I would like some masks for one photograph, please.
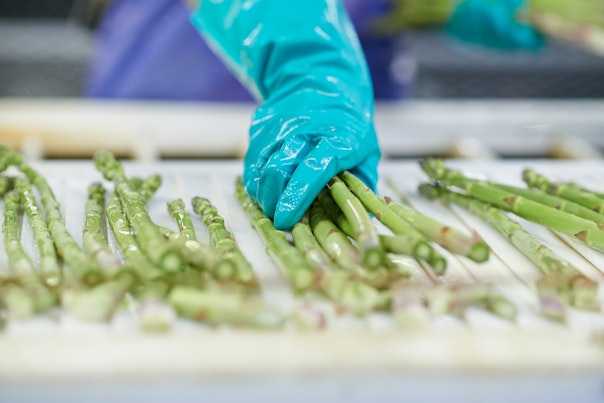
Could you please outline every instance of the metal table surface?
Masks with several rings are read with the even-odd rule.
[[[539,271],[487,225],[459,209],[451,209],[419,197],[414,188],[425,178],[416,161],[385,161],[381,166],[380,193],[394,196],[393,183],[403,191],[417,209],[460,228],[474,228],[489,244],[494,252],[487,263],[479,264],[448,254],[449,267],[445,275],[430,280],[450,284],[465,281],[488,281],[518,306],[518,318],[514,324],[477,309],[470,309],[464,318],[444,317],[433,319],[425,329],[402,331],[387,314],[374,314],[366,319],[331,315],[326,330],[304,333],[290,329],[262,332],[221,327],[217,329],[179,319],[171,333],[151,336],[140,332],[131,312],[122,311],[109,323],[81,323],[56,310],[21,323],[9,323],[0,336],[0,401],[124,401],[139,398],[154,402],[169,400],[190,401],[318,401],[441,401],[445,399],[468,401],[602,401],[604,374],[604,314],[571,310],[565,324],[551,322],[538,315],[533,283]],[[145,163],[125,162],[127,175],[161,174],[165,182],[148,206],[155,223],[174,227],[165,207],[167,201],[180,196],[187,202],[194,196],[206,196],[214,202],[262,280],[265,302],[286,309],[314,301],[296,299],[263,249],[262,243],[233,195],[235,177],[241,173],[240,161],[198,161]],[[590,187],[604,188],[604,164],[600,161],[578,162],[556,162],[548,160],[520,160],[512,161],[450,161],[451,165],[477,176],[485,176],[510,184],[521,184],[520,169],[530,166],[556,179],[574,180]],[[50,161],[33,163],[48,180],[61,203],[69,230],[80,240],[87,185],[102,178],[90,161]],[[525,227],[591,278],[604,284],[604,254],[527,222]],[[34,254],[36,250],[25,223],[21,232],[26,249]],[[195,225],[200,238],[207,236],[199,219]],[[0,247],[0,267],[7,267],[4,249]],[[417,266],[416,278],[428,275]],[[599,299],[602,307],[604,295],[601,289]]]

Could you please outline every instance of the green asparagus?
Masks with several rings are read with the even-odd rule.
[[[235,239],[226,226],[223,217],[219,215],[217,208],[208,199],[200,197],[194,197],[192,200],[193,211],[200,216],[210,235],[210,244],[215,251],[220,255],[222,259],[231,263],[236,271],[235,276],[236,280],[242,283],[254,288],[258,287],[258,280],[251,265],[240,249]]]
[[[467,178],[460,171],[447,168],[443,160],[435,159],[427,159],[420,163],[425,172],[433,179],[447,186],[457,187],[463,190],[467,195],[491,204],[497,207],[513,213],[528,220],[532,221],[573,237],[593,247],[604,250],[604,231],[599,224],[556,209],[497,188],[484,181]]]
[[[498,208],[491,206],[486,203],[465,196],[430,184],[422,184],[420,188],[420,194],[430,198],[440,198],[446,201],[460,205],[481,218],[504,236],[524,255],[542,271],[546,279],[537,283],[539,293],[542,301],[546,302],[555,297],[580,309],[596,309],[598,305],[597,298],[597,284],[587,278],[567,261],[561,258],[526,230],[517,222],[513,220]],[[551,303],[541,303],[546,315],[552,317],[560,317],[557,312],[549,310]],[[559,284],[558,289],[552,291],[552,284]],[[553,283],[547,279],[554,279]]]
[[[40,258],[40,272],[46,283],[51,286],[59,285],[62,275],[55,245],[52,238],[42,212],[35,198],[30,184],[28,180],[24,178],[17,178],[15,181],[15,187],[18,191],[23,202],[23,208],[27,215]]]
[[[82,234],[83,245],[84,251],[96,260],[107,278],[113,277],[122,265],[121,261],[110,249],[103,230],[103,225],[105,217],[104,211],[105,199],[105,190],[101,183],[94,183],[88,187],[88,199],[85,205],[85,215],[84,226]]]
[[[182,199],[177,199],[167,202],[168,211],[178,226],[180,234],[187,239],[193,240],[197,240],[197,239],[191,218],[189,212],[186,210],[185,205]]]
[[[286,275],[293,290],[297,293],[308,291],[314,287],[316,274],[313,269],[306,261],[303,255],[293,246],[288,242],[283,232],[276,229],[270,219],[265,215],[261,209],[247,194],[243,186],[241,178],[237,178],[235,193],[244,210],[250,218],[252,225],[264,241],[267,252]]]
[[[562,183],[556,183],[552,182],[547,178],[530,169],[525,169],[522,174],[523,179],[528,186],[533,188],[537,188],[550,194],[555,195],[574,202],[600,214],[604,213],[604,201],[597,196],[589,192],[586,192],[575,186]]]

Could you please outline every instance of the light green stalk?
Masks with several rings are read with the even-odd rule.
[[[304,257],[295,247],[289,244],[283,232],[276,229],[272,221],[266,216],[258,205],[253,201],[249,197],[243,186],[241,178],[238,178],[236,182],[236,195],[244,210],[250,219],[252,225],[264,241],[267,252],[287,277],[293,290],[298,293],[310,290],[314,286],[315,280],[315,273],[312,267],[309,266]]]
[[[211,325],[229,324],[234,326],[264,329],[273,329],[280,328],[284,323],[284,318],[279,312],[264,305],[258,297],[237,293],[209,289],[203,290],[185,286],[176,286],[171,291],[168,297],[170,303],[180,316],[194,320],[202,321]]]
[[[437,243],[447,250],[453,253],[463,255],[477,262],[482,262],[487,261],[490,253],[490,249],[477,233],[473,232],[472,236],[467,235],[454,228],[429,217],[412,208],[397,203],[385,196],[384,200],[389,208],[402,218],[406,220],[421,233],[429,239]]]
[[[236,270],[235,277],[237,281],[241,282],[255,288],[259,286],[257,277],[251,265],[240,249],[235,239],[226,226],[223,217],[219,215],[217,208],[208,199],[200,197],[194,197],[192,200],[193,211],[200,216],[209,233],[211,246],[220,256],[222,260],[230,261]]]
[[[539,174],[533,170],[525,169],[522,174],[523,179],[528,186],[533,188],[537,188],[545,192],[574,202],[600,214],[604,213],[604,200],[589,192],[586,192],[575,186],[562,183],[554,183],[544,176]]]
[[[426,159],[420,165],[431,178],[440,182],[444,185],[457,187],[463,190],[467,195],[491,204],[497,207],[513,213],[528,220],[532,221],[568,235],[585,243],[590,246],[604,250],[604,230],[596,223],[556,209],[492,186],[488,182],[471,179],[464,176],[462,172],[447,168],[444,161],[436,159]]]
[[[169,213],[172,217],[176,223],[179,229],[180,234],[187,239],[193,240],[197,240],[197,239],[193,225],[190,215],[186,209],[184,203],[182,199],[176,199],[168,202],[167,204]]]
[[[94,183],[88,187],[88,198],[85,205],[85,215],[84,226],[82,234],[83,245],[84,251],[97,261],[101,268],[107,278],[112,278],[123,264],[120,260],[110,249],[103,230],[103,225],[105,218],[105,190],[101,183]]]
[[[28,180],[24,178],[17,178],[15,181],[15,187],[18,191],[22,200],[24,210],[27,215],[39,253],[40,259],[40,273],[48,285],[53,286],[59,285],[62,275],[56,249],[51,235],[42,212],[35,198],[30,184]]]
[[[537,283],[544,313],[550,317],[558,317],[562,315],[559,310],[551,311],[556,304],[551,303],[552,298],[557,298],[578,308],[592,310],[598,308],[597,293],[597,283],[582,275],[580,271],[559,256],[499,209],[477,200],[424,183],[420,188],[420,194],[430,198],[440,198],[446,201],[460,205],[481,218],[508,239],[515,247],[541,270],[545,277]]]

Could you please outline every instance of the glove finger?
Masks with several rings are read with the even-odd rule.
[[[257,199],[260,206],[268,217],[272,218],[275,213],[275,209],[279,199],[286,187],[295,169],[316,145],[305,136],[294,136],[283,143],[282,147],[270,157],[261,173],[258,183],[257,194]]]
[[[289,229],[299,220],[319,193],[333,176],[346,169],[351,169],[357,165],[360,158],[364,158],[367,154],[364,153],[360,155],[358,150],[350,149],[345,151],[330,139],[323,138],[320,142],[297,167],[293,173],[290,180],[278,201],[275,212],[274,221],[276,227],[280,229]],[[371,171],[366,169],[367,174]]]

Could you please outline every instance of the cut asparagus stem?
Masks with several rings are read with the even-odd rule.
[[[56,248],[41,210],[33,194],[31,186],[28,180],[24,178],[17,178],[15,181],[15,187],[18,191],[23,202],[23,208],[27,215],[40,258],[40,273],[43,278],[45,283],[51,286],[55,286],[59,284],[62,276]]]
[[[241,251],[235,239],[226,226],[223,217],[219,215],[217,208],[208,199],[200,197],[194,197],[192,200],[193,211],[200,216],[209,233],[210,239],[210,244],[215,251],[221,256],[223,260],[230,261],[236,270],[236,280],[255,288],[258,287],[258,280],[251,265],[244,255]]]
[[[359,252],[345,234],[338,229],[335,224],[331,221],[322,205],[317,200],[311,204],[309,211],[309,223],[316,239],[328,256],[339,266],[348,271],[355,272],[362,268],[362,259]]]
[[[119,197],[124,211],[132,227],[142,249],[154,264],[169,272],[174,272],[180,270],[183,264],[182,258],[178,253],[171,249],[169,244],[165,239],[160,229],[152,221],[145,206],[146,200],[136,191],[130,187],[130,183],[126,176],[121,163],[108,151],[97,151],[94,155],[94,159],[97,169],[104,175],[105,179],[114,182],[115,190]]]
[[[79,320],[93,322],[109,320],[113,315],[119,306],[128,291],[135,281],[135,277],[126,270],[121,270],[118,275],[111,279],[93,287],[85,289],[77,288],[67,290],[62,293],[62,305],[65,309],[69,313]]]
[[[599,224],[533,201],[520,196],[497,188],[484,181],[475,180],[466,177],[459,171],[447,168],[444,161],[436,159],[427,159],[420,163],[425,172],[433,179],[439,181],[444,185],[457,187],[464,190],[467,195],[491,204],[505,210],[510,211],[519,216],[570,236],[598,249],[604,250],[604,233]]]
[[[537,188],[547,193],[561,197],[568,200],[572,201],[600,214],[604,213],[604,201],[597,196],[589,192],[586,192],[579,188],[568,184],[551,182],[549,179],[533,170],[525,169],[522,174],[523,179],[528,186],[533,188]]]
[[[226,324],[264,329],[273,329],[281,327],[284,322],[283,316],[278,312],[265,306],[259,298],[243,294],[209,289],[205,290],[184,286],[177,286],[171,290],[168,299],[180,316],[191,319],[205,322],[211,325]]]
[[[169,201],[167,205],[168,207],[168,211],[176,223],[179,229],[180,234],[187,239],[193,240],[197,240],[197,239],[193,225],[190,215],[186,209],[184,203],[182,199],[174,199],[176,200]]]
[[[25,290],[21,285],[15,284],[9,284],[4,286],[0,295],[2,304],[5,309],[8,322],[15,320],[25,320],[36,314],[36,309],[34,297]]]
[[[363,265],[368,268],[373,269],[385,266],[385,253],[381,247],[377,231],[371,220],[371,218],[362,203],[340,178],[336,176],[332,178],[328,185],[331,194],[335,202],[340,208],[352,227],[354,238],[362,254],[363,261]]]
[[[386,196],[384,199],[388,207],[402,218],[406,220],[421,233],[429,239],[437,243],[447,250],[453,253],[463,255],[477,262],[483,262],[488,260],[490,250],[487,244],[486,244],[475,231],[471,236],[465,234],[454,228],[429,217],[412,208],[397,203]]]
[[[167,332],[172,328],[177,315],[173,307],[168,303],[167,296],[171,287],[166,281],[162,281],[158,280],[145,283],[142,292],[136,296],[139,303],[138,312],[139,327],[145,332],[152,333],[162,333]]]
[[[238,178],[236,182],[236,195],[244,210],[250,218],[252,225],[264,241],[267,252],[287,277],[293,290],[298,293],[310,290],[315,285],[315,271],[309,266],[304,257],[297,249],[288,242],[283,232],[276,229],[272,221],[266,216],[258,205],[253,201],[249,197],[243,186],[241,178]]]
[[[511,242],[515,247],[541,270],[546,277],[553,279],[561,286],[561,290],[552,290],[552,281],[544,281],[536,283],[542,300],[542,306],[547,310],[551,303],[544,303],[553,299],[553,293],[558,298],[580,309],[597,309],[598,305],[597,298],[597,284],[587,278],[577,269],[568,262],[557,255],[549,248],[524,229],[519,223],[513,220],[499,209],[482,202],[431,184],[421,184],[419,193],[430,198],[440,198],[447,202],[458,204],[484,220]],[[581,281],[577,281],[580,277]]]
[[[110,278],[114,276],[122,265],[121,261],[110,249],[103,230],[103,225],[105,218],[104,210],[105,200],[105,190],[101,183],[94,183],[88,187],[88,198],[85,205],[85,215],[84,226],[82,234],[83,246],[85,252],[97,261],[104,273],[105,277]]]

